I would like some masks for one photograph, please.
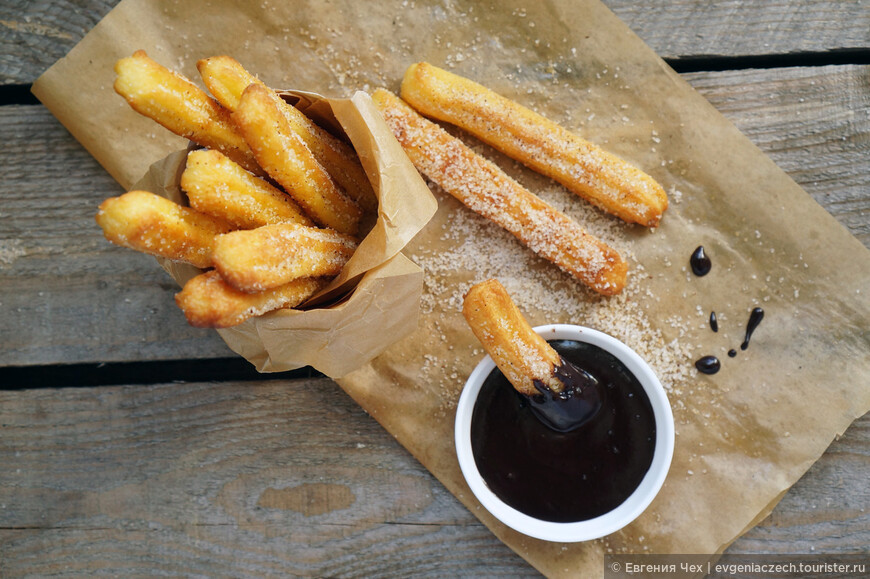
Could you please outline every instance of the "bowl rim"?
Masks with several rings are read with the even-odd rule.
[[[613,510],[591,519],[573,522],[553,522],[534,518],[506,504],[490,490],[477,469],[471,446],[471,419],[475,402],[485,379],[496,366],[491,357],[487,355],[478,363],[467,379],[460,396],[456,412],[454,433],[456,451],[461,471],[471,491],[485,509],[508,527],[533,538],[562,543],[587,541],[599,538],[617,531],[636,519],[650,504],[664,484],[673,456],[675,433],[673,414],[666,393],[654,371],[634,350],[615,338],[598,330],[571,324],[549,324],[535,327],[535,332],[548,340],[563,339],[576,340],[601,347],[616,356],[639,380],[651,403],[656,426],[656,440],[651,466],[638,486],[629,497]]]

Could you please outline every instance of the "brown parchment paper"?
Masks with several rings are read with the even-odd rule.
[[[601,576],[605,552],[716,554],[769,513],[781,496],[870,403],[869,252],[666,65],[604,6],[595,0],[564,0],[543,2],[402,0],[269,3],[204,2],[165,3],[125,0],[37,84],[33,91],[125,187],[146,170],[146,163],[184,146],[135,116],[111,90],[113,61],[142,47],[157,60],[195,77],[194,61],[209,54],[230,53],[273,86],[295,87],[341,97],[382,85],[395,90],[407,65],[423,59],[470,77],[528,105],[644,168],[670,191],[671,207],[655,232],[621,225],[576,201],[559,188],[475,143],[511,174],[626,253],[633,267],[626,293],[610,300],[593,296],[436,190],[440,210],[404,252],[425,269],[420,328],[366,365],[339,380],[340,385],[404,445],[507,545],[549,576]],[[674,461],[664,488],[648,510],[628,528],[597,541],[567,545],[537,541],[508,530],[481,509],[464,484],[453,452],[453,414],[464,379],[482,355],[458,312],[460,292],[473,281],[494,274],[504,281],[532,322],[577,322],[610,332],[644,354],[663,379],[674,411],[677,433]],[[701,279],[686,272],[688,255],[702,243],[713,258],[714,270]],[[767,312],[747,351],[738,349],[748,312],[757,305]],[[716,354],[723,360],[723,371],[709,377],[696,374],[691,363],[702,354]],[[711,309],[720,314],[720,332],[712,333],[705,322]],[[733,360],[724,353],[735,346],[740,353]]]

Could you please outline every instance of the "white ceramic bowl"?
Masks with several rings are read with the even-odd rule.
[[[656,429],[656,442],[651,466],[635,491],[615,509],[591,519],[575,522],[554,522],[537,519],[521,512],[505,503],[490,490],[479,472],[474,459],[471,443],[471,420],[476,399],[486,378],[495,367],[493,360],[487,355],[476,367],[467,380],[458,403],[455,422],[455,444],[461,470],[471,490],[480,503],[501,522],[515,530],[531,537],[556,542],[577,542],[590,540],[610,534],[629,524],[649,506],[663,484],[670,466],[674,445],[674,426],[673,415],[665,392],[654,372],[638,354],[618,340],[602,332],[575,325],[554,324],[534,328],[536,332],[548,340],[574,340],[598,346],[616,356],[639,381],[650,400],[653,411]]]

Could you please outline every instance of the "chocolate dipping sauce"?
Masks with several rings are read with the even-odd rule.
[[[471,445],[477,467],[488,487],[505,503],[530,516],[551,522],[573,522],[587,520],[606,513],[621,504],[638,486],[651,465],[656,441],[655,419],[651,404],[641,384],[615,356],[596,346],[572,340],[556,340],[549,342],[562,356],[595,377],[601,386],[601,406],[594,416],[581,426],[569,432],[558,432],[545,425],[531,410],[528,399],[514,389],[498,369],[492,371],[482,386],[474,407],[471,423]]]

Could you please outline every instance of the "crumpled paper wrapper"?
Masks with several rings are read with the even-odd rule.
[[[158,8],[141,0],[125,0],[37,84],[36,94],[123,185],[143,174],[142,158],[155,159],[184,146],[157,133],[143,148],[141,134],[154,131],[111,92],[113,61],[143,47],[157,60],[192,75],[195,59],[218,53],[231,54],[273,86],[307,87],[320,93],[342,95],[383,85],[395,90],[407,65],[423,59],[474,79],[533,108],[647,170],[671,193],[671,207],[655,232],[622,225],[577,201],[558,187],[472,140],[468,141],[529,187],[625,253],[632,267],[625,293],[611,299],[596,297],[437,190],[439,212],[403,251],[425,270],[420,328],[338,382],[505,543],[547,576],[601,576],[605,553],[719,553],[744,531],[758,523],[839,434],[870,408],[870,294],[870,253],[636,37],[605,6],[594,0],[556,0],[542,3],[405,1],[269,4],[191,1]],[[570,321],[606,331],[638,350],[661,376],[674,410],[677,431],[675,456],[667,482],[649,509],[628,528],[599,540],[577,544],[550,543],[527,538],[502,526],[480,507],[464,483],[453,450],[453,415],[464,380],[484,354],[459,314],[462,290],[487,276],[499,277],[534,324]],[[713,258],[713,271],[701,279],[688,272],[688,257],[701,244]],[[762,306],[767,314],[746,351],[738,349],[750,308]],[[718,354],[723,367],[715,376],[699,376],[692,363],[703,354]],[[720,331],[714,334],[706,322],[711,310],[718,312]]]
[[[252,318],[236,326],[217,330],[229,347],[252,363],[261,372],[285,371],[310,366],[333,378],[344,376],[368,362],[392,344],[413,332],[418,324],[423,275],[422,269],[399,253],[430,219],[437,207],[434,197],[398,144],[366,93],[358,92],[349,99],[328,99],[313,93],[281,91],[283,97],[334,134],[345,134],[354,145],[379,199],[378,213],[353,255],[337,277],[326,287],[295,309],[283,309]],[[183,150],[171,154],[151,166],[145,176],[132,187],[157,193],[183,205],[188,204],[179,183],[189,151]],[[202,270],[186,264],[158,258],[163,268],[182,286]]]

